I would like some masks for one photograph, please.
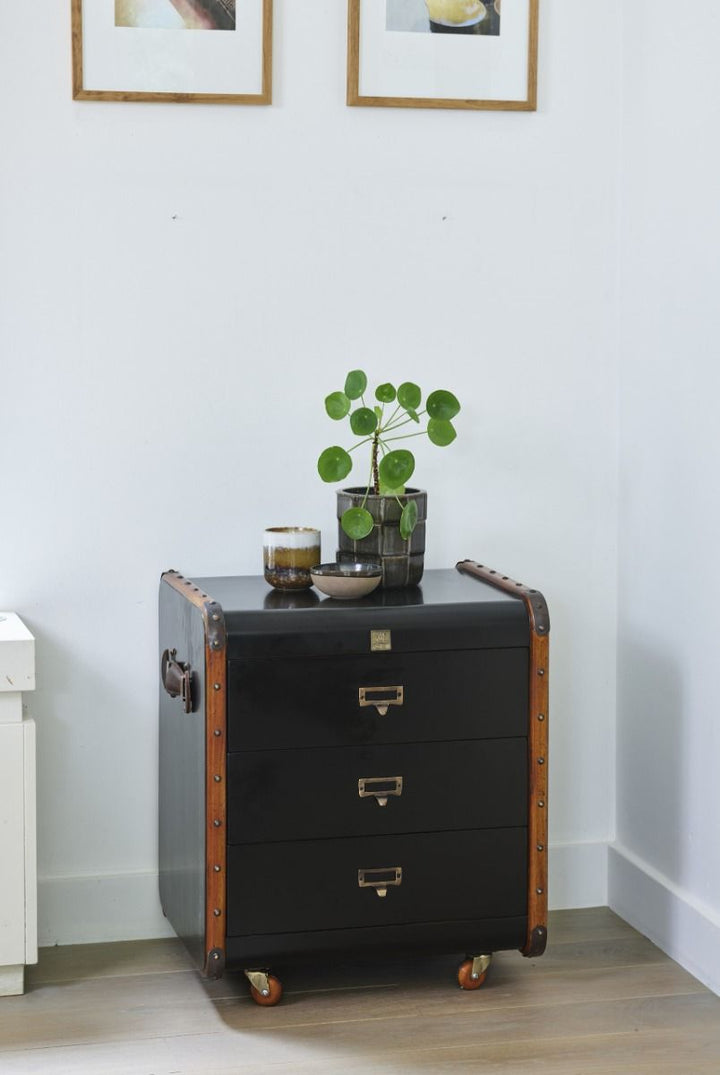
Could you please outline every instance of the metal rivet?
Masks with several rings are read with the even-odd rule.
[[[543,852],[544,850],[544,845],[542,844],[537,844],[537,851],[539,852]]]
[[[542,808],[546,805],[545,804],[544,800],[540,800],[537,805],[541,808]]]
[[[221,871],[221,869],[220,865],[214,865],[213,869],[216,873]]]
[[[221,736],[222,733],[220,729],[216,729],[215,731],[214,729],[214,736],[217,737]]]
[[[538,927],[537,930],[538,935],[542,935],[544,932],[544,931],[543,927]]]
[[[544,721],[545,720],[545,716],[542,712],[541,714],[538,714],[538,718],[536,718],[540,721]]]
[[[216,649],[222,648],[221,647],[221,642],[218,640],[214,641],[213,640],[212,647]]]
[[[213,689],[217,691],[221,690],[221,684],[219,683],[214,683],[213,685]]]
[[[221,827],[222,823],[222,821],[216,818],[213,822],[213,826],[217,828],[217,827]]]
[[[545,631],[545,627],[541,625],[537,627],[538,632],[541,633]]]
[[[542,677],[545,673],[545,670],[543,669],[538,669],[537,674]]]
[[[474,972],[470,975],[473,980],[477,980],[479,978],[479,974],[478,972]]]
[[[536,760],[538,760],[538,764],[540,765],[544,764],[545,760],[544,757],[540,757]]]
[[[266,988],[261,991],[261,995],[265,997],[269,997],[270,993],[269,989]]]
[[[214,916],[217,917],[221,916],[221,912],[222,913],[220,909],[216,908],[213,912]]]
[[[220,775],[214,775],[214,781],[217,783],[221,782],[222,778]]]
[[[214,621],[218,621],[220,620],[220,616],[218,613],[214,613],[212,617],[212,618]]]
[[[536,890],[536,894],[540,895],[543,894],[543,889],[541,888],[537,888]]]
[[[220,958],[220,954],[217,952],[213,952],[212,954],[212,958],[215,960],[217,960]]]

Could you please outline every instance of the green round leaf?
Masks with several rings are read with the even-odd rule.
[[[318,472],[324,482],[335,482],[343,480],[350,472],[352,468],[352,460],[349,454],[340,446],[333,446],[324,450],[319,457],[317,466]]]
[[[412,409],[416,409],[420,404],[422,397],[421,389],[415,384],[410,382],[406,382],[401,384],[397,391],[397,399],[401,406],[407,410]]]
[[[428,423],[427,430],[429,438],[436,446],[446,446],[453,442],[457,435],[455,429],[450,421],[431,418]]]
[[[326,397],[325,402],[325,409],[330,418],[337,420],[344,418],[349,413],[351,406],[351,400],[342,392],[334,392]]]
[[[416,501],[410,500],[404,505],[400,520],[400,534],[403,540],[407,540],[411,535],[415,528],[418,520],[418,509]]]
[[[355,540],[359,540],[369,535],[373,529],[374,523],[372,515],[366,509],[358,507],[348,509],[344,512],[341,518],[341,525],[344,532],[351,538]]]
[[[377,427],[378,419],[374,411],[367,408],[358,408],[350,415],[350,423],[353,433],[359,436],[366,436],[373,433]]]
[[[442,420],[450,420],[458,414],[461,408],[459,402],[455,396],[448,391],[443,390],[439,390],[432,393],[427,400],[427,411],[431,418]]]
[[[381,496],[399,497],[405,493],[405,489],[404,485],[393,488],[384,484],[382,480],[379,481],[379,492]]]
[[[378,421],[378,424],[381,420],[382,416],[382,408],[376,405],[375,405],[373,409],[377,417]]]
[[[393,385],[389,383],[386,383],[379,386],[376,390],[376,399],[383,403],[389,403],[394,401],[396,397],[396,391]]]
[[[349,399],[354,400],[360,398],[366,390],[367,384],[367,378],[364,372],[360,370],[356,370],[350,372],[347,376],[344,389],[345,394]]]
[[[379,477],[383,484],[391,488],[396,488],[407,484],[415,469],[415,459],[410,451],[401,449],[389,452],[382,460],[379,466]]]

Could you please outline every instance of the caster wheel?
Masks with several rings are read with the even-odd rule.
[[[487,979],[487,969],[478,974],[478,976],[474,978],[472,974],[473,963],[472,959],[468,959],[461,964],[458,970],[458,981],[461,988],[465,990],[475,990],[481,987]]]
[[[283,989],[280,980],[272,975],[267,975],[268,989],[268,994],[266,995],[250,983],[250,994],[254,1002],[261,1006],[274,1006],[278,1004],[283,994]]]

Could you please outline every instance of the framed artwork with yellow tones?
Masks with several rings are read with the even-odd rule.
[[[535,111],[537,99],[538,0],[349,0],[347,100],[348,105],[398,107]]]
[[[78,100],[157,101],[262,104],[271,104],[272,62],[272,0],[72,0],[73,72],[73,97]]]

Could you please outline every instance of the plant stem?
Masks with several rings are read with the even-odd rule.
[[[363,445],[369,442],[374,438],[371,437],[367,437],[348,449],[348,453]]]
[[[401,409],[401,405],[398,405],[393,413],[388,420],[388,421],[387,425],[390,426],[393,421],[398,413]]]
[[[385,432],[400,428],[400,427],[416,420],[409,416],[401,421],[397,422],[393,425],[389,423],[385,428]],[[426,413],[425,408],[423,410],[417,413],[419,417]]]
[[[371,471],[375,495],[379,495],[380,490],[379,481],[378,458],[378,451],[379,433],[377,429],[372,439],[373,440],[371,456]]]
[[[373,478],[372,465],[371,467],[371,471],[369,476],[365,494],[361,507],[365,508],[370,491],[370,486]]]
[[[427,435],[427,431],[425,430],[412,434],[407,434],[394,437],[390,438],[386,438],[388,442],[395,441],[401,439],[408,439],[412,437],[423,436]]]

